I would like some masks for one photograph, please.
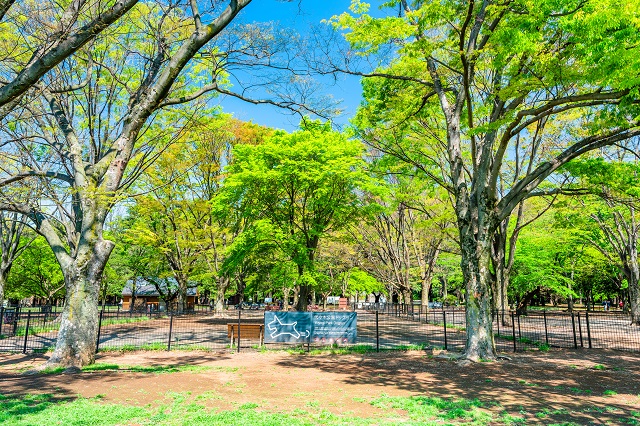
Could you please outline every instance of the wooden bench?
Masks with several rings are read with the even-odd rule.
[[[240,333],[240,339],[259,339],[259,346],[262,346],[264,339],[264,324],[254,323],[227,323],[228,331],[228,336],[226,336],[230,338],[231,347],[233,347],[238,337],[238,330]]]

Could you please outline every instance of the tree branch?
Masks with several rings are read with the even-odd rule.
[[[136,4],[139,0],[118,0],[108,11],[101,14],[96,18],[79,29],[74,33],[58,39],[53,47],[49,49],[43,45],[34,54],[28,63],[12,81],[0,88],[0,106],[4,105],[13,100],[25,92],[47,72],[79,49],[110,25],[120,18]]]
[[[30,177],[44,177],[54,179],[58,179],[63,181],[73,186],[73,181],[72,177],[66,174],[61,173],[57,172],[48,172],[42,171],[32,170],[30,171],[22,172],[0,181],[0,188],[12,183],[23,180]]]

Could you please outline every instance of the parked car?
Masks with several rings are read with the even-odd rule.
[[[441,302],[428,302],[428,308],[432,309],[441,308],[443,306]]]

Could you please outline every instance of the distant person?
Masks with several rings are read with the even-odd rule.
[[[619,309],[623,309],[624,305],[623,301],[621,300],[620,300],[618,305],[619,307]]]

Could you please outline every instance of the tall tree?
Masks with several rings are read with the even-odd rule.
[[[368,5],[354,0],[351,11],[332,19],[334,26],[345,31],[345,36],[358,55],[376,55],[381,61],[378,70],[359,73],[371,78],[371,83],[365,83],[365,101],[356,123],[363,139],[411,164],[449,191],[455,209],[466,292],[467,337],[465,355],[468,360],[494,359],[496,355],[492,329],[492,278],[491,251],[498,227],[524,199],[541,193],[538,187],[565,163],[587,152],[640,134],[636,102],[637,83],[634,78],[640,65],[640,32],[634,23],[640,8],[640,2],[578,0],[565,2],[514,0],[500,3],[489,0],[437,2],[400,0],[384,3],[393,8],[393,15],[379,18],[367,14]],[[502,181],[503,172],[518,140],[525,139],[534,145],[532,136],[536,131],[545,132],[549,123],[564,126],[564,133],[546,150],[528,150],[534,161],[511,183]],[[338,67],[332,62],[336,72],[341,68],[350,71],[349,64]],[[433,165],[441,169],[440,173],[433,173]]]
[[[637,216],[637,209],[640,202],[640,170],[637,151],[629,159],[625,149],[617,148],[619,153],[613,161],[604,161],[602,157],[570,163],[566,168],[578,179],[577,185],[587,190],[595,196],[597,200],[581,200],[581,211],[589,214],[590,222],[596,224],[600,233],[584,233],[585,239],[613,263],[618,264],[628,284],[628,303],[633,324],[640,325],[640,270],[638,254],[638,244],[640,237],[640,220]],[[639,145],[633,144],[636,150]]]
[[[235,143],[246,142],[258,143],[267,130],[251,123],[241,123],[224,114],[215,117],[212,111],[210,116],[203,118],[200,122],[191,124],[184,132],[180,140],[164,150],[161,156],[144,172],[135,185],[135,190],[141,194],[133,196],[135,203],[130,209],[131,225],[125,237],[135,244],[152,247],[164,257],[165,263],[178,284],[178,310],[186,310],[187,290],[191,282],[209,283],[215,291],[215,306],[217,313],[222,310],[226,291],[230,284],[229,277],[221,272],[228,247],[235,235],[231,226],[225,222],[228,216],[214,214],[211,204],[221,190],[223,166],[231,161],[230,152]]]
[[[53,210],[37,199],[29,203],[20,203],[3,196],[0,209],[18,212],[29,218],[37,232],[47,239],[64,273],[67,299],[55,348],[48,365],[81,366],[94,361],[98,321],[98,292],[103,271],[114,244],[102,235],[105,221],[121,187],[135,178],[136,170],[126,179],[127,165],[135,154],[153,159],[153,143],[175,136],[185,118],[173,117],[175,125],[153,129],[162,119],[158,112],[164,108],[175,108],[217,88],[217,82],[198,89],[185,85],[184,74],[189,72],[192,82],[204,78],[206,71],[205,59],[192,61],[195,55],[229,25],[250,0],[230,0],[226,6],[217,1],[210,3],[211,9],[198,10],[199,2],[158,2],[141,4],[129,20],[102,32],[88,48],[58,65],[49,85],[41,85],[35,101],[11,113],[12,125],[2,126],[9,155],[22,151],[26,160],[4,175],[1,186],[27,184],[33,179],[41,180],[46,193],[40,194],[55,206]]]
[[[279,132],[259,146],[237,145],[233,152],[234,159],[228,170],[222,200],[228,205],[253,221],[267,220],[281,238],[277,243],[281,249],[297,266],[299,280],[306,271],[312,268],[319,242],[327,233],[341,229],[358,218],[362,213],[364,203],[357,192],[367,190],[375,192],[374,181],[367,175],[362,154],[362,146],[359,142],[346,139],[344,135],[331,131],[330,125],[316,122],[303,122],[302,129],[291,134]],[[306,310],[311,288],[307,283],[301,283],[296,310]]]

